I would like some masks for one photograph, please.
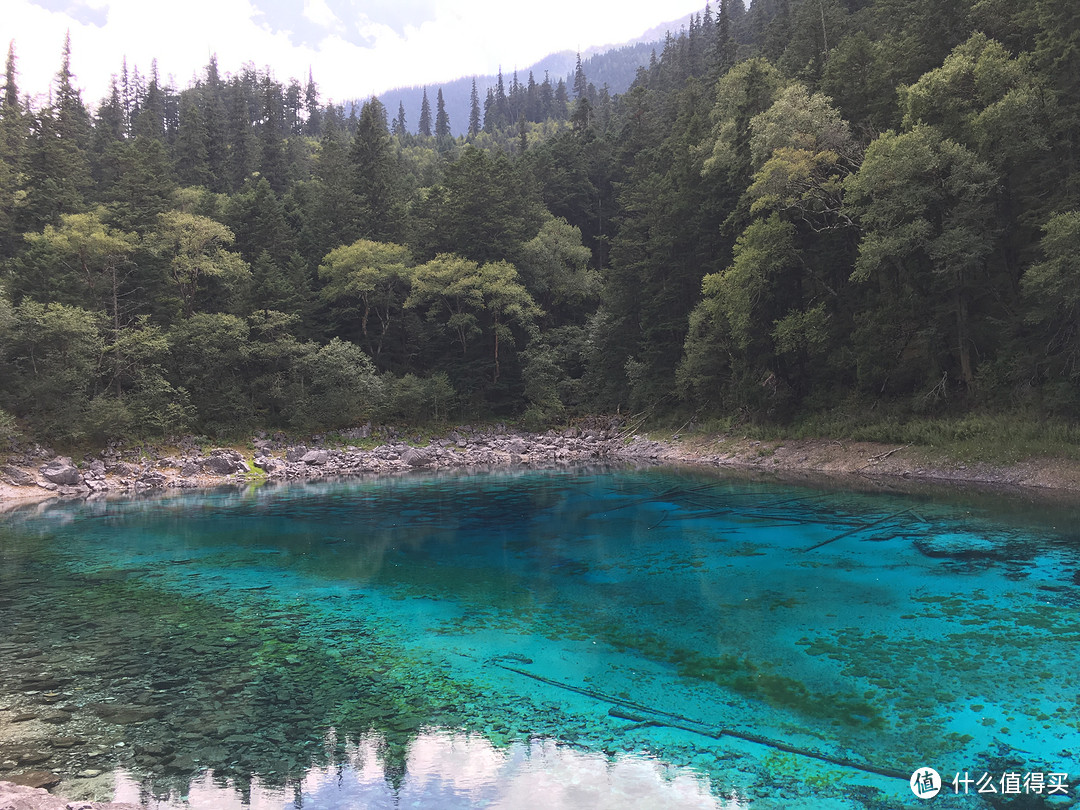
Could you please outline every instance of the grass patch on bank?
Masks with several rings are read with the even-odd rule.
[[[1080,460],[1080,424],[1060,419],[1044,419],[1021,413],[972,413],[956,416],[924,417],[883,413],[867,409],[863,412],[833,411],[804,415],[786,424],[742,423],[732,419],[714,419],[703,421],[683,430],[683,435],[719,434],[765,441],[815,439],[905,445],[937,451],[956,461],[1007,464],[1034,458],[1058,458]],[[662,438],[662,429],[655,429],[654,437]]]

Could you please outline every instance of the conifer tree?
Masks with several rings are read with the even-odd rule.
[[[423,94],[420,116],[418,126],[418,134],[425,137],[431,137],[432,133],[432,125],[430,104],[428,100],[425,87]]]
[[[228,158],[228,151],[226,129],[228,117],[224,100],[225,88],[218,71],[216,55],[212,55],[206,70],[206,80],[202,90],[202,112],[205,122],[206,134],[207,164],[210,175],[210,189],[215,192],[224,192],[228,186],[227,176]]]
[[[85,196],[91,186],[88,152],[91,136],[90,118],[76,87],[70,65],[70,34],[66,34],[63,48],[61,67],[56,79],[56,90],[52,105],[41,112],[37,120],[34,143],[29,166],[30,181],[27,205],[30,229],[37,230],[46,224],[55,224],[63,213],[78,213],[85,206]]]
[[[494,92],[493,88],[489,87],[486,92],[486,96],[484,106],[484,122],[483,127],[484,131],[490,134],[493,133],[495,128],[496,108]]]
[[[304,129],[304,134],[317,138],[322,135],[322,112],[319,105],[318,90],[313,78],[312,72],[309,67],[309,74],[304,94],[304,102],[306,113],[306,119]]]
[[[473,78],[470,99],[470,113],[468,129],[468,135],[471,139],[480,133],[481,125],[481,113],[477,88],[475,78]]]
[[[574,77],[573,90],[575,99],[579,100],[587,97],[588,82],[582,64],[580,52],[577,55]]]
[[[282,136],[289,137],[303,134],[300,119],[300,111],[302,107],[301,97],[302,91],[298,82],[292,78],[284,95],[282,108],[283,116],[283,123]]]
[[[724,75],[735,63],[737,46],[733,34],[730,7],[733,0],[720,0],[719,12],[716,27],[716,37],[715,60],[718,76]],[[741,2],[741,0],[734,0],[734,2]]]
[[[441,87],[437,94],[437,108],[435,128],[435,135],[437,139],[444,140],[450,138],[450,126],[449,117],[445,107],[444,97]]]
[[[523,112],[527,119],[534,122],[539,122],[543,120],[540,111],[539,86],[536,82],[532,71],[530,70],[525,92],[525,104]]]
[[[399,109],[396,117],[393,122],[391,131],[394,136],[400,139],[404,137],[408,132],[407,128],[405,108],[403,102],[399,102]]]
[[[129,76],[126,55],[122,59],[122,65],[120,77],[120,86],[121,102],[123,113],[123,125],[125,135],[130,134],[131,130],[133,101],[133,90],[131,81]]]
[[[8,52],[5,65],[5,77],[2,106],[3,110],[11,110],[19,107],[18,91],[16,81],[16,61],[14,45],[14,39],[9,44]]]
[[[507,96],[502,72],[500,66],[497,77],[494,99],[495,103],[495,120],[494,125],[496,129],[508,126],[511,122],[509,100]]]
[[[175,169],[177,178],[182,185],[197,186],[209,186],[211,178],[209,166],[208,134],[205,122],[192,92],[185,92],[181,97],[180,124],[175,147]]]
[[[554,116],[554,89],[549,74],[546,70],[544,80],[540,85],[539,90],[539,121]]]
[[[151,73],[150,80],[140,106],[140,111],[135,130],[135,134],[158,139],[164,139],[165,131],[165,100],[159,82],[157,60],[153,59],[151,65]]]
[[[28,136],[27,117],[19,102],[16,78],[16,60],[13,40],[9,45],[5,71],[3,95],[0,105],[0,259],[13,255],[16,249],[15,240],[18,232],[17,205],[24,167],[23,157]]]
[[[228,177],[231,188],[237,190],[242,187],[252,171],[254,160],[254,150],[250,109],[247,97],[249,89],[240,77],[234,77],[228,86],[231,97],[228,121],[228,140],[230,147],[228,154]]]
[[[260,171],[262,176],[266,178],[274,192],[280,194],[285,190],[286,180],[285,174],[283,134],[284,129],[282,87],[268,75],[264,77],[263,96],[263,120],[261,130],[261,154]]]
[[[94,128],[93,145],[94,179],[100,183],[103,158],[111,145],[124,140],[123,109],[115,76],[113,76],[110,87],[110,93],[99,105],[95,119]]]
[[[560,79],[556,86],[554,94],[554,113],[556,118],[560,120],[566,120],[568,116],[569,104],[569,98],[565,81],[564,79]]]
[[[373,97],[362,107],[350,153],[350,161],[352,165],[353,191],[356,196],[362,236],[379,241],[399,241],[402,228],[402,213],[398,190],[398,172],[396,158],[388,129],[385,108],[377,98]]]

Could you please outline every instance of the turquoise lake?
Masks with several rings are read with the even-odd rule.
[[[0,515],[0,777],[31,769],[61,774],[63,795],[170,809],[519,808],[768,808],[1061,807],[1080,795],[1080,508],[996,494],[867,492],[757,481],[703,470],[570,467],[550,470],[505,470],[300,484],[38,505]],[[933,801],[917,797],[908,778],[923,768],[936,768],[945,784]],[[977,790],[983,776],[997,791],[992,805]]]

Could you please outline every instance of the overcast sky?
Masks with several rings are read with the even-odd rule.
[[[72,67],[86,102],[95,106],[107,91],[110,75],[119,73],[122,57],[145,74],[156,57],[162,80],[172,76],[178,88],[186,87],[195,74],[201,75],[211,53],[216,53],[222,73],[234,73],[248,60],[260,68],[270,66],[278,80],[306,79],[310,65],[324,101],[364,97],[398,86],[440,83],[463,76],[527,67],[549,53],[625,42],[662,23],[705,8],[704,0],[547,0],[543,4],[506,0],[245,0],[187,0],[166,4],[153,0],[3,0],[0,36],[15,42],[20,93],[44,98],[57,71],[65,31],[71,30]]]

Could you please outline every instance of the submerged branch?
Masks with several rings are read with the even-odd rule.
[[[675,713],[668,712],[598,692],[593,690],[564,683],[492,660],[490,663],[503,669],[546,684],[641,713],[641,717],[629,715],[619,710],[608,710],[612,716],[630,720],[642,724],[666,726],[717,739],[726,736],[762,745],[788,753],[815,759],[836,765],[907,781],[911,775],[897,770],[832,755],[812,749],[803,748],[755,734],[722,727],[713,726]]]

